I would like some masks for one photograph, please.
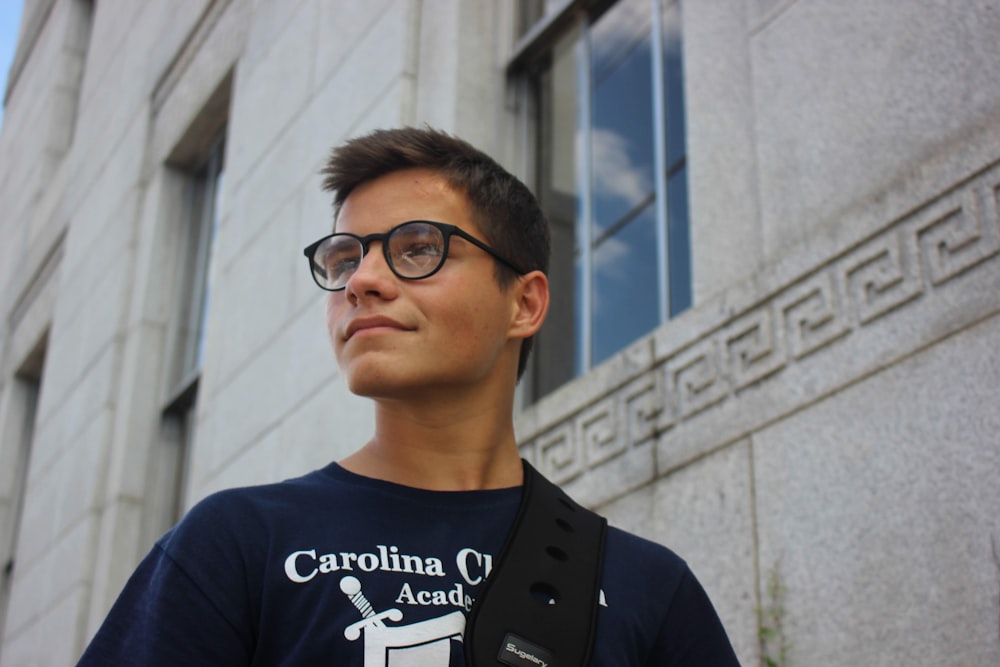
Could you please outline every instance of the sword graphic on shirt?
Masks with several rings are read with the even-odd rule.
[[[364,667],[442,667],[449,664],[452,640],[462,641],[465,625],[465,615],[459,610],[440,617],[428,619],[407,625],[386,626],[385,621],[400,622],[404,615],[399,609],[391,608],[377,613],[361,589],[361,583],[355,576],[344,576],[340,582],[341,590],[361,614],[362,619],[345,627],[344,636],[350,641],[355,641],[364,636]]]

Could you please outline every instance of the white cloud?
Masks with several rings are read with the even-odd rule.
[[[631,163],[627,150],[628,142],[624,137],[611,130],[596,128],[591,135],[591,159],[593,167],[594,190],[596,194],[612,196],[620,199],[630,206],[645,198],[652,189],[652,183],[647,170]]]

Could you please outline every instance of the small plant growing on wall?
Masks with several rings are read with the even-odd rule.
[[[766,600],[758,611],[759,621],[758,637],[760,646],[761,663],[763,667],[787,667],[787,659],[790,646],[785,635],[784,623],[786,614],[785,603],[786,589],[779,572],[778,563],[769,570],[764,593]]]

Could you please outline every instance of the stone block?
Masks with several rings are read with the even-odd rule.
[[[36,665],[45,643],[45,637],[44,628],[36,623],[28,625],[16,630],[11,628],[8,620],[3,636],[3,657],[5,664],[18,665]]]
[[[129,260],[130,248],[129,239],[116,234],[108,235],[106,242],[96,244],[89,249],[94,255],[86,259],[76,258],[75,266],[63,265],[60,272],[60,294],[69,298],[60,298],[57,305],[59,316],[54,324],[56,328],[63,322],[70,322],[80,340],[79,347],[83,363],[90,358],[115,335],[119,335],[123,326],[133,275],[133,266]]]
[[[755,32],[759,30],[765,26],[767,22],[774,20],[784,10],[799,0],[745,0],[746,8],[746,12],[749,28]]]
[[[260,353],[287,323],[292,314],[290,309],[294,290],[292,264],[296,257],[297,237],[289,231],[288,221],[298,218],[299,201],[293,197],[279,211],[272,221],[264,226],[256,237],[245,239],[235,225],[229,227],[217,240],[220,246],[214,256],[222,260],[213,270],[213,280],[209,290],[210,300],[207,335],[225,340],[225,344],[216,344],[216,372],[223,377],[228,377],[246,363],[249,357]],[[226,248],[239,245],[240,249],[225,262]]]
[[[153,122],[149,153],[156,163],[169,158],[185,168],[192,168],[208,149],[219,124],[229,121],[232,83],[230,76],[245,47],[248,18],[248,3],[238,2],[215,6],[199,19],[183,49],[173,53],[170,67],[158,75],[156,86],[152,92]],[[199,17],[187,16],[189,21]]]
[[[274,142],[245,175],[226,173],[222,202],[222,216],[219,229],[219,242],[225,244],[235,241],[237,247],[247,240],[258,236],[264,227],[272,222],[280,211],[296,193],[313,163],[308,157],[310,153],[309,139],[305,133],[286,128],[279,141]]]
[[[145,130],[141,140],[127,142],[123,139],[135,130],[135,122],[144,126],[149,123],[148,100],[141,87],[129,84],[127,78],[136,64],[128,57],[120,57],[112,60],[108,70],[102,73],[100,86],[90,78],[81,95],[73,138],[73,148],[66,158],[77,178],[69,183],[64,194],[73,210],[78,210],[86,200],[97,195],[106,204],[115,202],[122,183],[137,182],[142,173],[139,162],[133,163],[133,169],[115,161],[121,159],[120,150],[141,157],[145,141]],[[97,193],[95,189],[102,178],[109,176],[108,169],[123,169],[124,181],[104,181],[105,192]]]
[[[631,533],[655,540],[653,533],[655,506],[655,484],[648,484],[638,488],[627,494],[593,509],[608,520],[609,524]]]
[[[288,324],[283,334],[287,354],[285,358],[286,368],[285,373],[290,379],[290,392],[288,404],[293,411],[298,404],[309,401],[314,393],[340,376],[335,355],[326,329],[324,305],[320,302],[300,310]]]
[[[139,209],[138,189],[145,185],[143,170],[145,142],[149,131],[148,117],[138,113],[134,118],[124,119],[116,137],[106,137],[113,144],[95,149],[92,166],[84,170],[87,174],[69,187],[74,190],[79,183],[79,196],[73,198],[74,204],[65,260],[68,266],[75,267],[88,260],[89,254],[101,243],[107,243],[109,235],[117,242],[126,242],[135,228]]]
[[[16,560],[21,563],[21,576],[27,571],[31,564],[39,561],[57,537],[59,529],[54,520],[58,506],[58,497],[59,485],[62,480],[50,468],[29,478],[29,491],[23,501],[21,523],[22,529],[18,539]],[[23,529],[31,526],[31,530]]]
[[[231,131],[234,139],[227,148],[229,176],[239,183],[261,162],[267,163],[266,153],[292,156],[277,146],[288,143],[287,129],[302,112],[310,97],[313,62],[318,36],[318,8],[315,2],[300,2],[296,7],[282,6],[281,16],[288,20],[267,43],[266,57],[256,60],[242,60],[236,74],[231,111]],[[259,4],[252,15],[252,27],[249,34],[248,50],[257,49],[253,42],[262,35],[257,28],[258,22],[268,20],[269,14],[259,14]],[[282,162],[284,170],[295,163],[295,157]],[[278,175],[280,170],[270,169],[271,177]],[[279,189],[279,196],[287,194]]]
[[[746,22],[745,0],[723,0],[686,5],[682,13],[683,28],[689,200],[690,205],[693,295],[695,304],[704,303],[710,296],[757,270],[762,262],[763,243],[756,177],[757,163],[753,116],[748,111],[754,107],[750,53],[750,36]]]
[[[1000,308],[1000,202],[995,166],[926,202],[882,231],[849,244],[846,238],[837,239],[846,248],[809,272],[792,260],[722,295],[715,301],[655,333],[656,358],[665,360],[656,372],[664,372],[665,402],[658,424],[663,432],[657,462],[666,471],[721,443],[739,438],[796,406],[806,405],[937,340],[950,335]],[[793,274],[789,266],[799,266],[799,276],[783,288],[774,285],[776,276]]]
[[[287,382],[282,355],[268,354],[253,358],[226,384],[218,388],[218,393],[205,395],[201,399],[196,430],[195,441],[190,464],[191,483],[196,489],[206,479],[216,474],[245,448],[274,427],[280,419],[280,407],[283,403]]]
[[[995,445],[1000,422],[993,395],[1000,384],[1000,358],[994,344],[1000,332],[1000,319],[993,317],[856,383],[823,401],[754,434],[754,463],[761,573],[776,568],[787,591],[785,625],[792,647],[791,661],[806,659],[821,664],[996,664],[1000,657],[996,634],[996,589],[996,546],[1000,541],[998,520],[1000,452]]]
[[[74,32],[67,40],[67,47],[77,52],[87,48],[88,68],[95,72],[94,79],[90,81],[89,87],[92,92],[100,87],[114,87],[117,81],[108,82],[99,80],[100,75],[113,67],[114,61],[128,59],[121,57],[129,36],[143,12],[141,7],[121,3],[114,11],[93,11],[89,27],[83,20],[83,8],[71,5],[67,10],[73,14],[69,18],[67,28]],[[127,93],[137,94],[135,83]],[[140,77],[133,77],[132,82],[142,81]],[[140,54],[129,54],[136,56]]]
[[[89,593],[88,586],[80,585],[69,591],[53,606],[46,613],[39,621],[45,638],[39,647],[38,653],[32,657],[35,662],[27,664],[54,665],[70,665],[79,659],[84,647],[83,623],[87,597]]]
[[[112,428],[108,438],[109,449],[105,487],[101,493],[109,500],[115,497],[141,498],[148,489],[146,480],[149,449],[162,445],[160,438],[164,393],[161,389],[164,375],[164,338],[162,328],[144,323],[130,330],[124,349],[119,381],[115,389]]]
[[[940,3],[927,0],[904,6],[890,0],[855,0],[847,3],[795,2],[753,36],[751,51],[760,194],[766,257],[771,258],[839,213],[868,200],[917,168],[929,155],[943,150],[973,127],[989,122],[1000,102],[1000,92],[989,74],[1000,62],[1000,52],[993,37],[1000,28],[1000,17],[989,2]]]
[[[124,29],[131,34],[142,37],[145,42],[143,80],[149,85],[159,80],[168,69],[201,17],[208,3],[204,0],[157,0],[144,3],[142,11],[131,17],[124,13],[130,20]]]
[[[271,57],[273,45],[280,40],[296,16],[306,12],[313,12],[312,8],[303,8],[303,0],[290,0],[284,3],[276,3],[271,0],[252,0],[244,4],[249,8],[246,43],[240,58],[250,66],[257,66],[262,59]],[[309,0],[308,4],[322,4],[313,0]]]
[[[754,551],[755,547],[752,478],[747,442],[739,442],[655,482],[653,503],[653,521],[647,534],[653,539],[669,546],[685,558],[706,589],[722,620],[742,664],[755,664],[757,656],[757,599],[754,584]]]
[[[189,507],[194,505],[200,500],[214,493],[227,489],[275,482],[280,481],[273,468],[282,459],[283,441],[280,426],[275,426],[244,446],[226,465],[213,471],[209,477],[200,480],[196,488],[190,489],[186,501]]]
[[[191,489],[187,501],[188,507],[213,492],[232,487],[275,482],[305,474],[346,456],[368,441],[373,431],[373,405],[371,401],[352,395],[341,382],[330,380],[308,391],[297,403],[295,408],[278,424],[241,448],[228,464],[201,477]]]
[[[300,187],[296,199],[299,203],[297,226],[293,229],[297,234],[285,231],[294,238],[294,251],[291,256],[285,258],[286,266],[282,269],[292,272],[292,310],[297,313],[308,307],[317,313],[316,322],[325,332],[324,315],[325,292],[315,284],[302,251],[308,245],[333,231],[333,217],[332,194],[321,190],[321,178],[318,174],[320,167],[317,163],[313,177],[308,178]]]
[[[48,420],[58,411],[64,409],[63,400],[78,380],[83,370],[85,362],[81,349],[81,339],[77,336],[55,336],[53,332],[61,330],[72,332],[81,318],[79,314],[75,317],[66,317],[63,313],[70,305],[59,299],[56,304],[46,350],[46,366],[37,409],[38,429],[43,428]]]
[[[655,449],[660,430],[657,424],[664,400],[662,382],[649,371],[653,361],[652,339],[646,338],[633,344],[596,368],[589,374],[567,384],[515,416],[515,427],[522,455],[552,480],[564,486],[580,502],[586,505],[602,504],[651,480],[655,474]]]
[[[29,457],[28,480],[29,485],[33,483],[36,478],[44,474],[51,465],[52,452],[58,452],[63,435],[64,421],[57,419],[39,420],[37,413],[31,446],[32,455]]]
[[[748,443],[742,442],[718,452],[668,476],[640,488],[598,509],[613,525],[664,545],[685,559],[708,592],[743,665],[757,663],[756,592],[754,588],[754,544],[750,460]]]
[[[107,470],[114,411],[106,406],[98,412],[78,430],[54,465],[53,474],[58,481],[56,512],[48,519],[62,530],[66,526],[79,523],[83,518],[100,509],[103,503],[104,491],[108,482]]]
[[[311,0],[319,5],[319,32],[315,49],[313,71],[313,90],[318,90],[326,87],[330,78],[336,75],[346,60],[369,39],[371,31],[378,30],[378,25],[386,15],[406,13],[411,10],[391,0],[377,0],[365,2],[352,2],[330,3],[319,0]],[[352,30],[346,33],[342,30],[345,25],[352,25]],[[338,34],[338,38],[330,37]]]
[[[113,406],[114,395],[113,389],[117,380],[117,372],[120,361],[119,343],[112,343],[98,351],[79,379],[79,383],[64,399],[65,411],[59,417],[64,420],[64,439],[57,453],[63,455],[95,417]]]
[[[282,427],[282,451],[273,459],[275,463],[275,476],[281,479],[300,475],[346,457],[367,442],[374,432],[374,403],[368,399],[356,396],[350,392],[341,380],[331,379],[316,387],[300,400],[297,409],[289,414]]]
[[[403,76],[391,81],[379,95],[373,105],[361,113],[350,118],[350,136],[358,136],[367,134],[376,129],[405,126],[420,126],[425,121],[417,115],[414,109],[413,94],[414,81],[410,78]]]
[[[62,252],[61,245],[50,246],[50,251],[28,266],[34,264],[38,268],[32,271],[30,282],[26,279],[24,288],[17,297],[17,301],[12,303],[8,313],[9,334],[4,336],[5,342],[8,368],[3,370],[11,372],[20,368],[36,351],[51,327],[55,305],[60,295],[59,289],[60,265]]]
[[[487,36],[475,30],[463,20],[462,14],[484,13],[491,11],[493,3],[467,3],[468,11],[462,11],[460,5],[449,0],[422,5],[420,15],[411,18],[413,35],[412,39],[416,40],[419,57],[407,64],[407,72],[421,85],[415,86],[416,99],[415,112],[417,117],[435,127],[454,128],[462,96],[462,71],[465,59],[478,60],[481,54],[470,54],[462,37],[463,28],[468,28],[471,38],[484,42],[491,41],[492,35]],[[476,109],[484,116],[485,105]],[[489,50],[488,44],[481,43],[482,50]],[[441,5],[450,5],[444,11]],[[474,140],[471,136],[462,138]]]
[[[610,392],[627,384],[638,375],[651,368],[654,360],[653,340],[647,337],[637,341],[590,371],[587,376],[574,379],[517,414],[518,438],[523,442],[530,439],[556,421],[568,418],[581,409],[605,397]]]
[[[309,306],[294,317],[269,344],[269,352],[250,359],[222,385],[211,384],[214,393],[206,393],[203,404],[209,406],[199,420],[195,450],[192,460],[192,484],[194,489],[199,489],[218,474],[232,460],[288,419],[304,403],[308,403],[330,383],[337,373],[335,359],[326,335],[322,312]],[[365,415],[370,414],[349,400],[340,413],[340,406],[328,406],[333,415],[349,418],[352,411]],[[370,428],[361,436],[337,427],[328,432],[344,433],[353,443],[369,436]],[[213,373],[210,367],[205,369],[206,377]],[[312,429],[306,429],[310,435],[317,435]]]
[[[80,554],[87,553],[93,541],[94,529],[93,516],[87,516],[74,523],[65,526],[59,537],[47,550],[38,565],[40,570],[46,574],[43,586],[30,589],[33,595],[37,596],[38,604],[47,611],[58,605],[68,596],[72,596],[75,590],[89,582],[90,573],[85,566],[85,562],[79,558]]]
[[[108,345],[97,353],[86,368],[78,371],[75,378],[53,362],[64,358],[52,354],[51,346],[47,358],[45,375],[43,379],[33,443],[29,481],[33,482],[36,475],[45,472],[93,417],[111,403],[111,388],[117,363],[114,345]]]
[[[94,519],[100,523],[94,529],[96,544],[92,551],[95,565],[91,571],[91,592],[89,602],[89,612],[86,617],[85,637],[93,637],[143,555],[149,551],[153,542],[160,535],[150,536],[151,528],[145,518],[141,503],[128,498],[119,497],[104,504],[99,518]]]
[[[7,601],[4,634],[6,647],[8,638],[16,638],[32,634],[31,629],[45,610],[45,602],[42,593],[47,590],[47,582],[51,574],[41,566],[48,563],[42,551],[33,559],[19,543],[11,583],[10,596]]]
[[[397,102],[395,112],[402,115],[390,127],[411,121],[406,116],[405,109],[412,108],[413,80],[406,72],[412,58],[412,26],[409,20],[409,13],[402,4],[394,3],[389,10],[384,12],[335,68],[330,69],[325,79],[318,81],[314,99],[310,103],[311,120],[309,126],[320,158],[325,157],[332,146],[349,136],[356,136],[376,127],[384,127],[387,123],[369,124],[368,116],[376,109],[382,108],[384,95]],[[392,94],[401,83],[401,79],[406,79],[406,94],[402,96]]]

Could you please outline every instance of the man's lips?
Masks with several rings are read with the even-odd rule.
[[[358,333],[363,332],[382,329],[389,329],[403,331],[407,331],[412,329],[386,316],[364,316],[355,318],[349,322],[345,330],[344,341],[348,340]]]

